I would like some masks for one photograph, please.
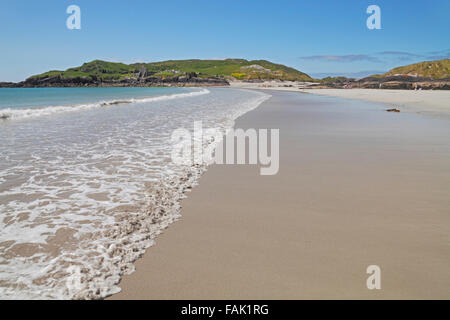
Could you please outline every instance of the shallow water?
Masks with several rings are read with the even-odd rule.
[[[145,98],[154,96],[158,96],[184,92],[191,92],[195,90],[187,88],[165,88],[145,87],[141,88],[127,87],[121,88],[105,87],[103,88],[4,88],[0,89],[0,110],[9,108],[13,109],[31,107],[40,107],[51,106],[70,105],[86,103],[95,103],[101,101],[108,101],[122,99]]]
[[[0,158],[0,298],[53,299],[100,298],[117,292],[120,275],[134,271],[132,263],[152,244],[155,236],[179,217],[180,202],[206,168],[201,166],[188,167],[174,164],[171,160],[171,135],[174,129],[183,128],[193,130],[194,121],[203,121],[203,126],[225,129],[232,127],[235,119],[268,98],[266,94],[242,90],[220,89],[204,89],[144,88],[134,91],[129,88],[109,88],[96,94],[86,89],[64,89],[56,94],[50,89],[45,89],[50,97],[46,103],[39,98],[37,103],[21,100],[20,95],[30,89],[13,89],[18,96],[14,105],[3,101],[0,106],[9,116],[0,121],[0,136],[2,143]]]

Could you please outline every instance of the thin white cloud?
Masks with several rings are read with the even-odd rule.
[[[301,57],[301,59],[310,60],[322,61],[331,62],[347,62],[364,61],[377,62],[381,62],[378,58],[370,55],[363,54],[360,54],[356,55],[318,55]]]

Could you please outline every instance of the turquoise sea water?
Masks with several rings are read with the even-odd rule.
[[[131,88],[125,87],[123,88],[0,88],[0,109],[34,107],[55,106],[59,106],[88,103],[92,103],[100,101],[109,101],[121,99],[126,99],[150,97],[169,94],[192,91],[192,89],[182,88],[157,88],[153,87],[147,88]]]

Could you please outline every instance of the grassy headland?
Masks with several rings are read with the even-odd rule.
[[[256,60],[250,61],[242,59],[210,60],[201,60],[193,59],[191,60],[174,60],[150,63],[137,63],[128,65],[121,63],[109,62],[98,60],[86,63],[79,67],[71,68],[64,71],[51,71],[30,77],[29,79],[40,79],[58,76],[63,79],[84,78],[103,81],[120,80],[130,78],[138,78],[144,76],[150,76],[163,78],[188,75],[200,77],[229,77],[241,80],[274,80],[311,81],[312,79],[308,75],[293,68],[263,60]]]
[[[393,69],[386,73],[382,75],[378,75],[376,76],[383,77],[398,75],[409,76],[429,78],[437,80],[442,79],[450,79],[450,59],[442,59],[444,60],[428,61],[422,62],[399,67]]]

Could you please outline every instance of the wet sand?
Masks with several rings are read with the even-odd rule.
[[[156,241],[156,245],[148,250],[144,257],[136,262],[136,273],[124,277],[120,285],[123,291],[111,299],[394,299],[450,299],[450,121],[406,113],[386,113],[384,105],[290,92],[269,91],[274,97],[237,120],[236,128],[280,128],[280,172],[273,176],[260,176],[258,166],[230,165],[213,165],[201,179],[199,184],[182,204],[182,219],[169,227]],[[368,290],[366,286],[366,267],[377,264],[381,269],[381,290]]]

